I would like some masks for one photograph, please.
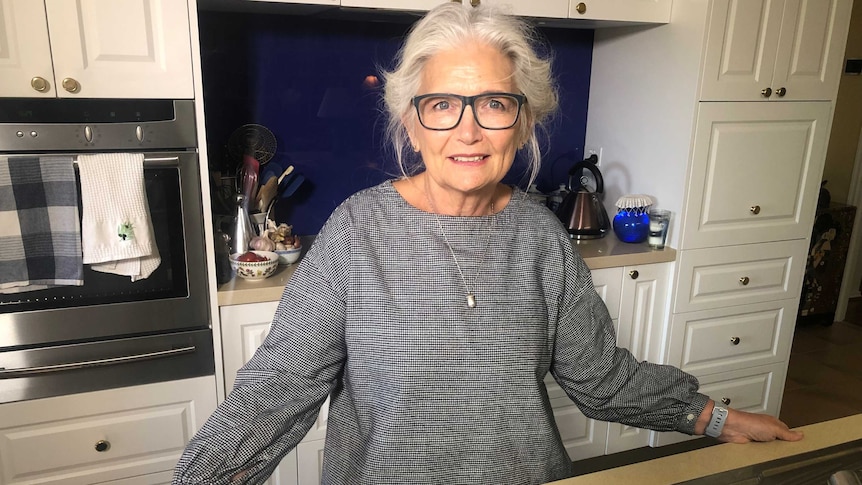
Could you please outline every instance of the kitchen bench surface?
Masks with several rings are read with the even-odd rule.
[[[765,443],[731,444],[722,444],[639,463],[619,467],[554,482],[555,485],[595,485],[616,484],[667,485],[753,465],[821,449],[855,440],[862,439],[862,413],[847,417],[797,428],[804,432],[806,438],[797,442],[789,442],[777,441]]]
[[[645,244],[630,244],[621,242],[611,234],[601,239],[573,241],[573,245],[580,253],[591,270],[615,267],[675,261],[676,251],[668,246],[662,250],[654,250]],[[279,266],[274,275],[264,280],[252,282],[236,278],[218,287],[218,306],[275,301],[279,300],[284,287],[289,280],[298,263],[287,266]]]

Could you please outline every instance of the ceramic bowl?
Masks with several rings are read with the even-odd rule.
[[[274,252],[278,254],[279,264],[285,265],[289,265],[295,263],[300,258],[301,248],[291,248],[284,250],[277,250]]]
[[[248,281],[258,281],[263,280],[272,275],[275,271],[278,265],[279,256],[274,252],[253,250],[252,252],[267,259],[263,261],[248,262],[236,260],[242,253],[235,253],[230,256],[231,267],[236,270],[236,275]]]

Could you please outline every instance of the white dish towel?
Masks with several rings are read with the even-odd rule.
[[[161,260],[155,243],[145,187],[143,171],[144,155],[139,153],[110,153],[77,156],[80,177],[82,206],[82,238],[83,262],[96,271],[128,276],[134,281],[147,278],[159,265]]]

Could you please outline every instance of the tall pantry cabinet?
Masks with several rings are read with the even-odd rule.
[[[804,269],[849,24],[852,0],[691,0],[674,3],[668,26],[596,32],[586,145],[602,149],[606,191],[654,193],[658,205],[674,212],[670,242],[679,249],[666,350],[661,359],[699,377],[702,391],[718,402],[740,409],[778,415],[784,385]],[[686,438],[678,433],[654,433],[652,445],[662,445]],[[616,167],[625,167],[623,176],[615,176]]]

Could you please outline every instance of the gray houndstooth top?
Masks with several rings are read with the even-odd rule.
[[[434,215],[409,206],[388,181],[353,195],[335,210],[285,288],[268,336],[250,361],[239,371],[234,389],[188,445],[176,468],[174,484],[261,483],[312,426],[327,395],[331,396],[322,477],[325,484],[537,484],[570,476],[572,467],[557,430],[543,380],[548,371],[588,417],[653,429],[693,432],[694,420],[707,404],[695,378],[675,368],[637,362],[629,352],[616,347],[613,326],[606,307],[593,288],[588,267],[573,250],[568,234],[553,214],[515,189],[511,202],[497,215],[482,217],[439,217],[478,305],[468,309],[465,286]],[[242,479],[231,480],[239,471],[246,471]]]

